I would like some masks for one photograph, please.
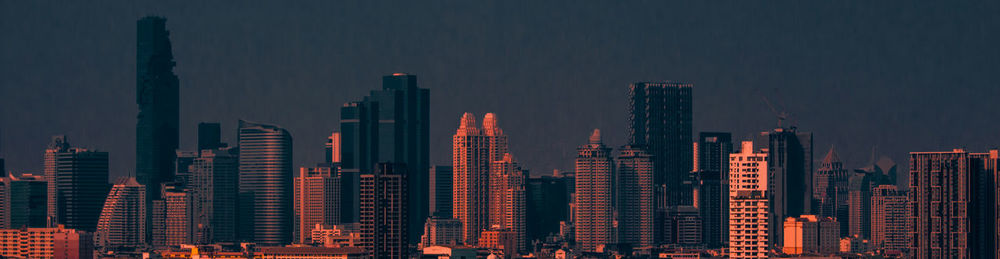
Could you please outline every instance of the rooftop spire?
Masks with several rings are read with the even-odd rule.
[[[823,164],[830,164],[835,162],[839,162],[841,161],[833,146],[832,145],[829,151],[825,157],[823,161]]]
[[[486,113],[483,120],[483,125],[482,129],[483,129],[485,135],[492,136],[502,135],[503,133],[501,129],[497,125],[496,117],[494,113]]]
[[[592,134],[589,139],[590,144],[602,144],[601,134],[599,129],[594,129],[594,130]]]

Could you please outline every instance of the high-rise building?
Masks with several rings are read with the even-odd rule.
[[[789,217],[811,214],[812,194],[813,155],[812,148],[812,133],[804,132],[798,132],[795,128],[778,128],[760,134],[761,139],[760,143],[767,143],[769,172],[768,190],[771,212],[770,218],[776,220],[775,224],[770,224],[769,233],[773,242],[780,246],[783,225],[780,220]]]
[[[452,199],[453,217],[461,221],[463,228],[463,243],[471,245],[478,243],[480,231],[488,228],[489,175],[490,163],[489,143],[488,139],[477,126],[475,117],[470,113],[464,113],[458,129],[453,137],[453,194]]]
[[[840,226],[834,218],[828,217],[821,218],[815,215],[802,215],[799,217],[792,217],[786,218],[783,224],[784,237],[782,252],[789,255],[812,254],[832,254],[837,253],[840,249]]]
[[[489,214],[490,227],[494,229],[505,229],[512,232],[515,240],[515,252],[527,251],[526,232],[526,207],[525,186],[526,172],[520,167],[508,152],[501,160],[493,161],[489,179],[489,189],[490,193],[489,204],[490,216]]]
[[[226,143],[223,143],[221,137],[221,124],[216,122],[202,122],[198,124],[198,150],[215,149],[226,147]]]
[[[618,242],[632,245],[636,247],[645,247],[654,245],[653,240],[654,225],[653,168],[652,156],[642,149],[631,146],[623,146],[618,157],[617,185],[618,213],[619,220],[618,228],[619,238]]]
[[[116,182],[109,193],[102,209],[95,234],[96,247],[103,252],[132,252],[146,245],[146,225],[147,221],[146,212],[146,188],[137,182],[135,178],[130,177],[120,179]]]
[[[967,211],[969,202],[967,190],[970,173],[969,152],[959,149],[949,152],[911,152],[908,201],[910,206],[911,234],[910,244],[911,254],[914,258],[968,258],[968,238],[969,224]]]
[[[997,165],[1000,158],[1000,151],[994,149],[984,153],[969,153],[969,172],[966,189],[968,198],[966,210],[968,222],[968,258],[997,258],[1000,253],[1000,246],[998,246],[998,237],[997,226],[1000,221],[1000,216],[997,212],[999,204],[997,200],[997,177],[1000,176]]]
[[[876,161],[877,153],[873,150],[870,164],[865,167],[857,169],[848,177],[848,215],[846,220],[848,227],[847,236],[866,240],[870,238],[873,212],[871,205],[872,195],[872,191],[876,186],[883,185],[896,185],[896,164],[890,159],[884,156]]]
[[[693,187],[684,183],[692,169],[694,157],[692,153],[692,84],[676,82],[637,82],[629,86],[629,126],[628,130],[629,144],[644,149],[653,156],[654,172],[655,210],[659,215],[655,224],[661,228],[655,231],[654,241],[659,242],[665,232],[662,228],[662,220],[667,207],[671,205],[691,205],[693,201]]]
[[[589,143],[576,148],[578,155],[575,161],[576,175],[575,185],[576,193],[576,209],[574,223],[575,227],[576,241],[581,250],[585,252],[596,252],[598,247],[615,242],[613,238],[613,181],[611,149],[602,144],[600,129],[595,129],[589,139]]]
[[[723,247],[728,241],[728,188],[729,156],[732,152],[733,146],[730,132],[700,132],[698,141],[694,143],[694,152],[697,157],[694,161],[693,171],[696,177],[697,187],[695,206],[699,208],[703,222],[703,236],[706,247],[711,248]]]
[[[428,218],[424,226],[424,233],[421,240],[421,247],[438,246],[456,246],[462,243],[462,230],[461,221],[456,219],[434,216]]]
[[[410,188],[407,197],[411,205],[408,212],[410,218],[423,220],[428,217],[429,139],[429,89],[418,88],[416,76],[403,73],[382,76],[382,90],[373,91],[361,101],[345,104],[341,111],[341,143],[342,169],[345,185],[342,189],[345,193],[344,198],[353,204],[343,204],[344,213],[351,216],[343,222],[358,222],[357,205],[353,203],[357,198],[357,180],[356,175],[370,172],[376,162],[405,163],[411,176],[407,177]],[[409,232],[409,240],[419,240],[421,229],[420,224],[411,224]]]
[[[239,232],[243,240],[252,241],[260,245],[284,245],[290,243],[292,231],[292,184],[293,180],[292,165],[292,137],[286,130],[277,126],[249,122],[240,120],[238,139],[239,146],[239,193],[240,223]]]
[[[768,153],[764,152],[754,152],[753,141],[744,141],[741,146],[740,152],[729,155],[729,193],[728,197],[729,207],[729,238],[728,242],[730,258],[767,258],[772,244],[769,225],[769,200],[767,196],[770,172]]]
[[[887,251],[903,252],[908,248],[910,236],[910,227],[908,218],[909,214],[909,210],[906,191],[899,191],[895,185],[879,185],[874,189],[871,202],[871,208],[878,208],[871,211],[871,243],[875,248]]]
[[[314,242],[311,238],[311,230],[316,225],[332,226],[339,223],[340,217],[340,178],[336,171],[330,167],[321,166],[312,168],[304,167],[300,168],[300,175],[295,178],[294,189],[294,207],[295,213],[294,234],[295,242],[301,244],[310,244]]]
[[[193,202],[192,195],[180,183],[164,183],[161,187],[161,198],[153,201],[151,228],[151,242],[154,247],[175,247],[184,244],[192,244],[192,241],[196,241],[194,235],[196,232],[193,223]]]
[[[239,176],[238,161],[235,148],[203,149],[199,157],[194,160],[190,166],[191,176],[187,184],[188,190],[191,194],[193,202],[192,206],[193,210],[192,223],[195,228],[195,243],[203,244],[221,242],[238,242],[237,235],[237,203]]]
[[[526,215],[527,241],[543,240],[551,234],[558,234],[559,230],[560,222],[569,222],[569,194],[575,187],[568,184],[567,178],[557,174],[553,176],[546,176],[532,177],[527,179],[526,188],[526,200],[527,206]]]
[[[697,247],[703,243],[702,233],[703,229],[703,221],[699,213],[699,208],[688,205],[676,205],[667,208],[667,212],[664,221],[666,232],[664,236],[664,243],[673,244],[682,247]]]
[[[327,164],[337,164],[341,163],[341,132],[333,132],[330,137],[328,137],[325,145],[325,149],[326,153],[325,158]]]
[[[407,188],[409,174],[404,164],[377,163],[374,173],[361,175],[361,223],[361,246],[366,248],[370,255],[375,258],[408,258],[409,254],[408,226],[409,222]]]
[[[96,227],[108,189],[108,153],[78,148],[72,148],[63,136],[56,136],[46,151],[45,158],[45,170],[46,178],[49,182],[48,191],[48,205],[55,207],[49,209],[49,221],[51,227],[61,224],[68,228],[93,232]]]
[[[45,258],[88,259],[93,258],[93,238],[91,233],[72,229],[68,229],[61,226],[54,228],[24,228],[0,229],[0,257],[7,258]]]
[[[430,187],[429,201],[430,207],[430,215],[445,218],[452,218],[452,203],[453,175],[452,166],[440,165],[435,165],[430,170],[430,177],[429,181]]]
[[[7,176],[0,178],[0,228],[41,228],[46,227],[47,206],[47,182],[43,176],[27,174],[16,176],[11,174]]]
[[[175,152],[178,148],[179,102],[178,78],[172,71],[175,64],[165,18],[149,16],[137,21],[137,42],[136,77],[138,113],[136,131],[136,168],[135,175],[138,183],[148,188],[147,203],[145,207],[149,208],[151,201],[158,198],[160,183],[174,181]]]
[[[840,159],[835,150],[831,147],[821,164],[814,177],[814,183],[812,197],[816,206],[814,206],[814,211],[818,217],[823,218],[829,217],[838,219],[838,223],[841,224],[840,233],[845,234],[849,232],[849,201],[848,197],[849,189],[849,173],[844,167]]]

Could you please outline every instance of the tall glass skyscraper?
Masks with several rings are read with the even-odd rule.
[[[158,198],[160,183],[173,181],[176,151],[178,146],[179,102],[178,77],[171,71],[175,64],[169,39],[169,33],[165,27],[166,18],[149,16],[137,21],[136,91],[138,108],[136,135],[136,168],[135,175],[138,183],[148,187],[147,202]]]
[[[770,217],[777,222],[781,219],[807,214],[811,214],[813,175],[813,164],[812,133],[806,132],[798,132],[795,127],[790,128],[778,128],[767,132],[763,132],[758,136],[762,139],[756,143],[767,143],[768,155],[768,164],[770,172],[768,183],[768,193],[770,201]],[[770,224],[770,236],[777,245],[783,246],[783,224]]]
[[[260,245],[280,246],[290,243],[292,231],[292,218],[293,213],[291,201],[293,197],[292,146],[292,137],[286,130],[277,126],[250,122],[240,120],[238,140],[239,146],[239,181],[240,235],[243,240],[256,242]]]
[[[53,143],[46,152],[45,157],[46,166],[45,173],[50,185],[49,204],[55,208],[50,211],[49,219],[52,226],[63,224],[67,228],[94,232],[108,188],[108,153],[70,147],[62,136],[53,139]]]
[[[697,177],[697,200],[695,204],[699,209],[703,222],[702,236],[706,246],[710,248],[723,247],[729,240],[728,220],[729,166],[728,160],[733,148],[731,134],[727,132],[700,132],[699,139],[694,146],[696,157],[693,170]]]
[[[343,179],[344,205],[343,222],[358,222],[357,188],[359,183],[358,174],[371,173],[376,162],[406,163],[408,178],[409,217],[413,219],[426,219],[428,215],[429,161],[429,90],[417,87],[417,76],[401,73],[397,73],[382,77],[382,90],[373,91],[361,101],[345,104],[341,111],[341,154]],[[409,240],[418,241],[422,230],[420,224],[411,224]]]

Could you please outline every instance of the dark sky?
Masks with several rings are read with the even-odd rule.
[[[421,86],[432,90],[431,159],[433,164],[450,164],[450,139],[463,112],[495,112],[510,141],[512,154],[536,174],[571,168],[576,146],[585,143],[592,128],[601,128],[606,142],[615,147],[625,143],[627,84],[643,80],[674,80],[694,83],[695,131],[731,131],[738,140],[776,126],[776,118],[759,97],[766,95],[790,114],[801,130],[814,132],[817,161],[834,144],[850,168],[866,164],[873,144],[906,168],[906,152],[945,150],[961,146],[977,152],[1000,143],[1000,90],[996,86],[1000,56],[1000,11],[996,2],[952,1],[739,1],[723,3],[667,1],[634,2],[600,1],[417,1],[413,2],[295,1],[230,2],[216,1],[1,1],[0,12],[0,154],[7,159],[8,170],[40,173],[44,148],[53,134],[66,134],[73,145],[110,151],[113,177],[133,172],[135,136],[135,20],[150,13],[167,17],[180,83],[181,149],[195,148],[197,122],[222,121],[225,141],[234,142],[237,119],[274,123],[289,129],[294,138],[296,167],[322,162],[324,137],[338,128],[339,106],[380,87],[380,76],[394,72],[417,74]]]

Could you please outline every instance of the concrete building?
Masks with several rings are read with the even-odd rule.
[[[254,254],[254,258],[271,259],[355,259],[370,258],[367,253],[363,248],[355,247],[331,248],[325,247],[261,247]]]
[[[423,235],[421,239],[421,247],[440,246],[444,245],[453,246],[462,244],[462,222],[457,219],[438,217],[431,217],[425,222]]]
[[[311,238],[311,230],[318,224],[328,226],[332,226],[340,223],[340,194],[341,180],[335,168],[321,166],[317,167],[301,167],[299,176],[295,178],[294,187],[294,232],[295,242],[301,244],[309,244],[314,242]]]
[[[908,217],[910,212],[908,206],[907,193],[897,189],[895,185],[879,185],[873,191],[871,207],[879,209],[873,209],[871,215],[871,243],[874,248],[880,249],[886,251],[897,251],[902,252],[907,250],[911,236],[910,235],[910,227]]]
[[[24,227],[35,228],[47,227],[47,182],[44,176],[39,175],[25,174],[18,176],[11,174],[4,177],[0,177],[0,228],[20,228]]]
[[[360,221],[362,245],[374,258],[408,258],[409,252],[408,228],[409,223],[407,197],[408,189],[407,170],[404,164],[378,163],[373,174],[361,174],[361,208],[361,223]]]
[[[193,200],[190,193],[180,184],[165,184],[161,188],[161,194],[159,199],[153,201],[152,217],[152,225],[151,242],[154,247],[158,247],[179,246],[183,244],[192,244],[196,232],[193,224]]]
[[[729,156],[732,152],[733,146],[730,132],[700,132],[698,141],[694,143],[695,154],[697,157],[694,162],[693,170],[696,174],[696,193],[694,206],[698,207],[703,221],[703,239],[707,248],[721,248],[728,242],[728,188]]]
[[[357,247],[361,246],[360,223],[350,223],[344,224],[334,225],[328,228],[318,223],[311,231],[311,237],[312,245],[327,247]]]
[[[95,235],[95,246],[103,253],[134,252],[147,245],[147,228],[146,189],[132,177],[119,179],[108,194],[99,218]]]
[[[424,247],[422,250],[422,258],[447,259],[471,259],[478,258],[477,253],[477,249],[472,248],[468,247],[452,246],[432,246],[428,247]]]
[[[195,230],[193,242],[203,244],[222,242],[237,242],[237,219],[237,204],[239,176],[237,149],[233,148],[201,149],[199,156],[193,160],[189,168],[191,175],[187,184],[187,188],[192,197],[192,224]]]
[[[518,251],[517,239],[516,235],[513,231],[506,229],[491,229],[489,230],[485,230],[481,233],[478,247],[489,249],[493,251],[498,251],[503,254],[503,258],[517,258],[518,254],[517,249]]]
[[[617,204],[619,220],[618,228],[619,238],[618,242],[632,245],[636,247],[645,247],[654,245],[654,214],[653,167],[652,156],[639,147],[625,146],[620,149],[617,164],[617,190],[618,200]]]
[[[782,250],[783,253],[789,255],[813,254],[826,255],[833,254],[839,251],[840,247],[840,225],[835,219],[830,217],[820,218],[815,215],[803,215],[799,217],[790,217],[785,219],[783,229],[785,232],[783,236],[784,240]]]
[[[576,197],[576,206],[574,222],[576,243],[582,252],[596,252],[598,247],[615,242],[613,238],[613,181],[611,150],[602,143],[600,130],[595,129],[589,139],[589,143],[577,148],[578,155],[575,162],[576,177],[575,181]]]
[[[758,153],[754,152],[753,141],[743,141],[740,151],[729,156],[729,242],[729,258],[766,258],[770,255],[769,251],[772,243],[769,233],[769,216],[770,208],[767,194],[769,177],[768,154],[764,152]]]
[[[910,152],[911,161],[910,170],[908,199],[911,210],[910,216],[912,237],[910,243],[911,255],[917,258],[967,258],[969,250],[968,241],[969,221],[967,212],[969,201],[967,190],[970,173],[969,153],[958,148],[950,152]]]
[[[501,160],[493,161],[491,169],[490,182],[490,200],[489,207],[490,213],[489,218],[491,228],[504,229],[510,230],[513,234],[515,239],[515,252],[527,251],[526,228],[525,215],[526,207],[525,186],[526,172],[516,162],[509,153],[504,155]]]
[[[849,174],[832,146],[829,151],[818,168],[813,178],[814,184],[812,196],[814,201],[814,214],[821,218],[829,217],[836,218],[841,225],[840,233],[845,234],[849,232],[849,225],[847,221],[849,216],[849,202],[848,198],[849,186]]]
[[[70,229],[60,226],[55,228],[32,228],[0,229],[0,257],[9,258],[59,258],[88,259],[93,258],[93,238],[91,233]]]

